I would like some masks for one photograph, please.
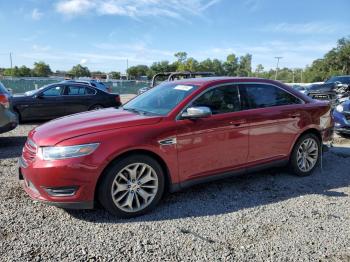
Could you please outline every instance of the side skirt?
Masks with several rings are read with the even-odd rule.
[[[282,167],[287,165],[289,161],[288,159],[281,159],[283,160],[278,160],[267,163],[262,164],[247,168],[243,168],[238,170],[231,171],[219,174],[211,175],[202,178],[198,178],[178,183],[174,184],[171,185],[169,190],[172,194],[172,192],[176,192],[195,185],[200,184],[206,183],[231,177],[238,176],[243,174],[252,173],[266,169],[268,169],[274,167]]]

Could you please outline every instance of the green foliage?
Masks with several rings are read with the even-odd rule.
[[[89,71],[88,67],[83,66],[79,64],[77,65],[72,67],[72,68],[69,72],[69,74],[75,77],[90,77],[91,75],[90,71]]]
[[[41,61],[42,62],[36,62],[34,63],[34,67],[32,71],[32,75],[38,77],[47,77],[52,74],[52,72],[49,65]]]
[[[132,79],[138,79],[142,76],[146,76],[149,70],[148,66],[146,65],[136,65],[138,66],[133,66],[128,68],[127,73],[129,78]]]
[[[305,80],[309,82],[323,81],[334,75],[350,75],[350,38],[342,38],[337,41],[337,46],[325,54],[323,58],[315,60],[310,66],[306,68],[305,73]]]
[[[113,71],[108,74],[110,75],[112,79],[120,79],[121,77],[121,73],[119,72]]]

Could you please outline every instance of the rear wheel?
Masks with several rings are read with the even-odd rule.
[[[296,175],[301,176],[307,176],[311,174],[317,165],[319,161],[321,154],[321,142],[319,138],[315,135],[311,133],[303,135],[299,138],[293,149],[290,163],[291,167]]]
[[[161,199],[164,189],[164,175],[161,167],[155,159],[145,155],[133,155],[116,162],[107,170],[99,187],[98,192],[98,198],[103,207],[111,213],[119,217],[126,218],[134,217],[145,213],[153,209]]]
[[[105,108],[101,105],[94,105],[90,107],[89,110],[97,110]]]

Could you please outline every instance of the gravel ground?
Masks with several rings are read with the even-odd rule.
[[[230,261],[234,260],[245,261],[350,261],[350,168],[350,140],[337,138],[334,149],[324,155],[323,170],[318,169],[312,176],[304,178],[294,177],[283,169],[274,169],[194,187],[168,196],[153,213],[134,219],[124,220],[116,219],[103,210],[83,211],[67,211],[32,201],[24,192],[16,180],[16,159],[20,154],[28,131],[36,125],[24,124],[13,131],[0,136],[0,261],[50,260],[69,261],[73,260],[156,261],[187,261],[191,260]]]

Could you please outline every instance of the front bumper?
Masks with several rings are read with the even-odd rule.
[[[338,112],[335,110],[334,110],[332,115],[335,123],[334,127],[334,131],[338,133],[350,134],[350,120],[349,120],[346,118],[350,115],[350,112],[347,111],[342,113]],[[347,117],[346,116],[347,114]]]
[[[54,167],[52,161],[42,161],[38,160],[29,165],[25,165],[23,159],[20,157],[18,164],[18,178],[27,194],[34,200],[58,207],[68,209],[90,209],[94,208],[94,195],[97,177],[92,167],[82,167],[83,163],[77,161],[77,159],[72,159],[56,161],[55,160]]]

